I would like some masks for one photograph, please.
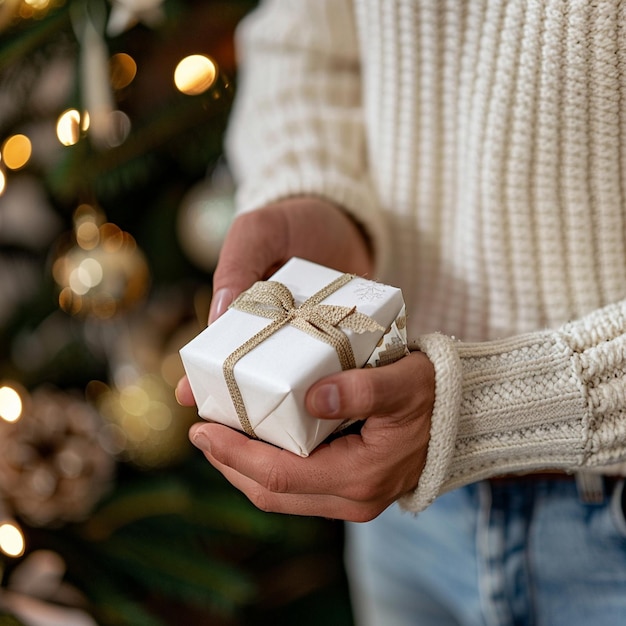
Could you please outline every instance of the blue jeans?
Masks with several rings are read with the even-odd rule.
[[[425,511],[416,516],[401,512],[395,504],[370,523],[346,525],[346,562],[357,626],[626,626],[626,522],[623,511],[624,480],[613,482],[602,504],[584,504],[579,498],[575,481],[562,478],[541,480],[534,478],[502,482],[481,482],[444,495]]]

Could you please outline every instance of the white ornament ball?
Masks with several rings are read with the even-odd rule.
[[[182,201],[178,216],[178,237],[182,248],[189,260],[201,269],[211,272],[215,269],[224,239],[234,216],[234,198],[232,189],[228,186],[215,185],[212,181],[208,180],[198,184],[189,191]]]

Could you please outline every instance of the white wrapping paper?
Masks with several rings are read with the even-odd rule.
[[[234,367],[234,377],[244,402],[248,418],[256,437],[304,457],[341,425],[340,420],[320,420],[310,415],[304,407],[304,397],[310,386],[322,377],[342,370],[335,347],[291,325],[285,325],[241,358]],[[180,350],[180,354],[201,417],[243,430],[225,379],[223,368],[225,360],[246,341],[269,324],[271,320],[231,308]],[[348,330],[344,331],[352,346],[357,367],[381,365],[398,359],[406,353],[405,308],[400,289],[356,277],[323,300],[323,304],[355,306],[357,311],[374,319],[384,330],[359,334]],[[294,257],[270,278],[286,286],[293,295],[297,306],[340,276],[340,272]]]

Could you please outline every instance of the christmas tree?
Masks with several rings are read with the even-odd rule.
[[[265,514],[257,510],[219,475],[188,442],[187,430],[198,414],[175,403],[173,388],[183,372],[178,350],[205,325],[211,297],[211,274],[233,213],[232,184],[222,154],[222,139],[236,85],[233,33],[237,23],[255,5],[252,0],[5,0],[0,3],[0,625],[89,624],[129,626],[183,624],[316,624],[325,619],[339,626],[352,623],[341,561],[341,526],[331,521]]]

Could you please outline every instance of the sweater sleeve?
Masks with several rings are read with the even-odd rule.
[[[383,218],[378,208],[368,170],[361,101],[361,77],[352,3],[346,0],[267,0],[242,20],[237,31],[236,42],[239,60],[239,73],[236,98],[225,140],[226,153],[237,184],[236,209],[241,212],[259,208],[271,202],[297,195],[313,195],[325,198],[347,211],[366,231],[374,247],[378,272],[384,268],[387,248]]]
[[[436,396],[426,465],[416,491],[402,498],[401,506],[416,513],[426,507],[439,495],[454,488],[496,475],[554,469],[570,472],[597,469],[626,460],[626,300],[594,312],[555,331],[543,331],[485,343],[464,343],[440,334],[425,335],[415,343],[433,362],[436,374]]]

